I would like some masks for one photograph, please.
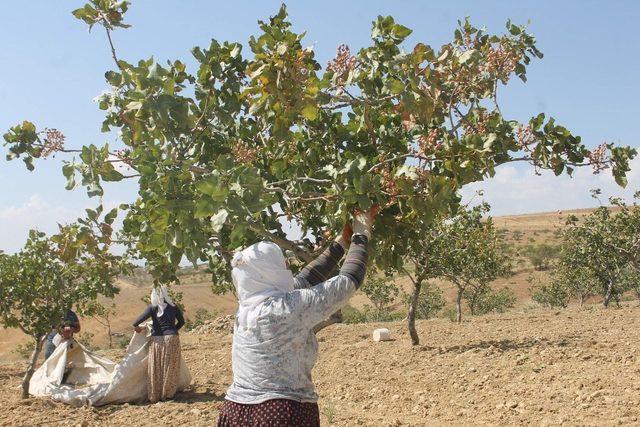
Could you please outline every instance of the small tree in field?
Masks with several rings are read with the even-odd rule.
[[[571,284],[578,280],[588,280],[580,286],[592,283],[602,297],[604,306],[608,307],[612,299],[619,303],[621,294],[628,290],[632,282],[631,270],[637,273],[633,262],[637,256],[633,251],[639,237],[626,234],[638,230],[632,227],[631,214],[629,210],[623,211],[623,216],[619,217],[612,209],[603,206],[581,219],[573,216],[568,219],[566,228],[562,231],[563,243],[560,255],[561,268],[557,272],[558,279],[562,282]]]
[[[456,319],[459,324],[462,320],[462,300],[466,291],[473,300],[474,309],[479,297],[490,291],[489,283],[497,278],[509,274],[511,267],[502,243],[491,219],[483,220],[481,215],[489,211],[488,205],[483,205],[467,211],[461,211],[458,216],[438,224],[439,231],[435,240],[426,254],[425,262],[429,269],[429,275],[445,279],[453,283],[457,287],[456,302]]]
[[[389,307],[388,306],[395,301],[399,294],[399,290],[397,286],[387,278],[383,278],[371,276],[365,282],[361,288],[360,288],[372,302],[378,316],[382,313],[387,311]]]
[[[551,308],[566,308],[568,305],[571,297],[566,287],[561,283],[557,281],[552,281],[548,283],[543,283],[531,276],[527,279],[530,285],[529,291],[533,300],[544,307]]]
[[[490,34],[465,20],[454,30],[451,41],[436,49],[423,42],[408,46],[406,40],[412,31],[389,16],[373,19],[370,44],[354,53],[344,44],[324,68],[316,59],[313,48],[304,46],[304,34],[295,33],[284,6],[270,19],[259,22],[259,32],[248,40],[249,55],[244,55],[242,43],[212,41],[208,46],[191,50],[197,66],[191,70],[180,60],[159,62],[152,58],[129,62],[118,55],[113,38],[114,30],[128,27],[123,21],[129,1],[93,0],[72,13],[88,25],[105,29],[115,67],[104,75],[110,89],[97,100],[104,113],[103,132],[118,131],[117,146],[87,144],[69,149],[62,134],[54,129],[39,129],[27,120],[13,127],[4,135],[10,159],[21,158],[31,170],[35,160],[53,153],[77,153],[78,159],[65,158],[62,168],[70,189],[83,184],[91,197],[103,195],[103,181],[137,180],[137,198],[126,204],[123,230],[129,244],[147,264],[156,282],[171,283],[182,260],[208,263],[218,291],[228,291],[230,251],[266,237],[307,262],[314,254],[307,241],[286,236],[280,220],[296,220],[305,237],[318,238],[327,230],[336,234],[354,208],[368,209],[374,202],[381,207],[374,235],[386,248],[371,260],[384,270],[402,269],[410,244],[414,225],[456,211],[460,190],[467,184],[492,177],[500,164],[523,161],[555,173],[572,173],[576,166],[610,167],[617,182],[623,185],[635,149],[607,144],[593,151],[553,119],[539,113],[522,124],[503,115],[499,106],[500,88],[518,78],[524,81],[530,60],[543,57],[526,28],[508,22],[504,34]],[[131,169],[130,175],[121,174],[113,165],[120,162]]]
[[[53,325],[57,325],[64,317],[67,310],[73,306],[81,315],[91,315],[95,307],[94,302],[99,295],[112,297],[119,291],[112,282],[125,265],[122,259],[109,253],[110,232],[97,234],[83,224],[60,227],[60,233],[47,238],[43,233],[31,231],[24,248],[14,255],[0,254],[0,320],[3,326],[9,328],[17,328],[33,339],[34,349],[22,383],[22,398],[28,398],[29,382],[33,373],[43,342]],[[108,222],[101,222],[103,231],[111,227]]]
[[[111,322],[116,313],[115,304],[112,303],[108,305],[101,304],[97,302],[94,303],[96,304],[91,306],[92,317],[101,325],[106,329],[108,338],[108,347],[110,350],[113,346],[113,337],[112,333]]]
[[[507,287],[496,291],[489,286],[472,286],[464,291],[463,297],[466,301],[471,315],[480,315],[490,313],[504,313],[507,309],[511,308],[515,305],[517,298],[513,291]]]
[[[592,269],[566,263],[566,260],[563,259],[555,264],[551,272],[551,281],[559,287],[566,289],[569,296],[578,299],[582,307],[587,299],[592,296],[598,294],[599,288],[598,278],[594,273]]]
[[[409,300],[407,319],[410,336],[414,345],[420,344],[415,325],[416,314],[423,285],[430,279],[438,278],[448,280],[455,284],[458,289],[456,301],[457,313],[457,321],[461,323],[462,313],[462,300],[465,290],[475,288],[481,293],[489,286],[489,282],[500,276],[506,275],[510,270],[510,264],[500,237],[491,220],[483,220],[481,216],[489,210],[489,206],[485,204],[469,210],[462,210],[454,217],[442,217],[438,219],[416,220],[412,232],[402,237],[408,240],[409,248],[401,271],[412,281],[413,289]],[[385,254],[388,242],[383,242],[377,250]]]

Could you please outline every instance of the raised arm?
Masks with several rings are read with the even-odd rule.
[[[354,222],[354,235],[345,261],[338,275],[308,289],[301,289],[296,292],[299,299],[299,310],[301,317],[311,328],[345,305],[349,299],[361,285],[365,276],[368,257],[367,249],[371,225],[375,216],[375,210],[364,214],[359,214]]]
[[[295,289],[309,288],[327,280],[333,273],[339,262],[343,257],[351,239],[352,230],[350,225],[345,225],[340,236],[327,247],[316,259],[305,266],[295,278]]]
[[[314,260],[305,266],[295,278],[295,289],[308,288],[327,280],[334,271],[338,263],[344,255],[345,249],[342,244],[339,240],[331,242],[329,246]]]
[[[368,237],[363,234],[354,234],[346,259],[341,268],[339,274],[350,278],[357,290],[360,287],[365,277],[368,258]]]

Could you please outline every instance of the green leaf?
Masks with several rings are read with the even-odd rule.
[[[211,197],[215,201],[224,201],[228,195],[229,191],[228,187],[220,180],[219,176],[215,175],[211,175],[195,184],[198,191],[202,193]]]
[[[219,210],[220,204],[215,202],[209,198],[203,198],[197,201],[194,216],[196,218],[204,218],[209,217]]]
[[[413,31],[407,27],[404,26],[399,24],[395,24],[392,28],[392,32],[393,36],[397,39],[403,40],[410,35]]]
[[[117,208],[113,208],[110,212],[106,214],[104,218],[104,222],[108,224],[112,224],[117,216],[118,213],[118,209]]]
[[[387,85],[389,89],[393,94],[397,95],[401,93],[405,90],[405,84],[401,81],[397,79],[393,78],[389,78]]]
[[[304,118],[311,121],[315,120],[318,116],[318,109],[316,105],[311,104],[307,104],[302,110],[302,114]]]

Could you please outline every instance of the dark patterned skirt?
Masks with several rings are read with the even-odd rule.
[[[218,427],[243,427],[247,426],[256,427],[320,427],[319,407],[317,403],[305,403],[284,399],[274,399],[258,404],[241,404],[225,400],[218,419]]]

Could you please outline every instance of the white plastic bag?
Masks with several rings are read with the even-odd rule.
[[[55,333],[57,334],[53,337],[52,342],[55,347],[57,347],[61,344],[64,339],[59,333]]]

